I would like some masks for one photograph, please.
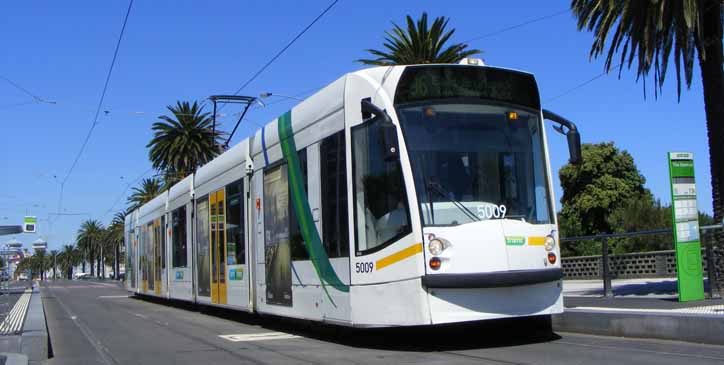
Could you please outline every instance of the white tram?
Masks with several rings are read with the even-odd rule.
[[[465,60],[462,65],[425,65],[370,68],[345,75],[313,95],[126,217],[127,288],[134,293],[232,308],[244,311],[361,327],[425,325],[521,316],[546,316],[563,311],[558,238],[544,117],[566,127],[572,162],[580,159],[580,140],[574,124],[541,109],[537,85],[532,74],[486,66]]]

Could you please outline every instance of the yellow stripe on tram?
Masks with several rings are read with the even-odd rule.
[[[376,269],[379,270],[383,268],[398,262],[414,255],[422,252],[423,248],[422,243],[417,243],[415,244],[395,253],[383,258],[376,261]]]
[[[539,237],[528,237],[528,245],[531,246],[543,246],[545,243],[545,237]]]

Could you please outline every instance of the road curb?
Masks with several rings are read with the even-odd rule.
[[[30,364],[40,363],[48,359],[48,334],[46,325],[45,314],[39,287],[34,287],[23,328],[21,340],[21,352],[26,355]]]
[[[567,310],[562,314],[553,316],[553,327],[555,331],[570,332],[620,337],[651,338],[720,345],[724,345],[724,316],[699,315],[676,313],[652,313],[631,311],[627,312],[599,310],[585,310],[572,308]]]

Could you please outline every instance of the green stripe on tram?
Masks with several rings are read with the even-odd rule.
[[[295,212],[297,216],[307,252],[328,298],[333,302],[326,289],[325,283],[342,292],[349,292],[349,286],[343,283],[338,277],[323,246],[319,233],[314,223],[306,192],[304,188],[301,166],[298,156],[291,124],[291,110],[278,118],[278,129],[283,155],[288,165],[290,191]]]

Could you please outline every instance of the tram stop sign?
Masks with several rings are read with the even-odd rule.
[[[672,201],[673,234],[675,243],[679,298],[680,302],[699,300],[704,300],[704,292],[701,247],[699,235],[699,226],[694,167],[693,154],[685,152],[669,152],[668,156]]]
[[[35,233],[37,228],[37,218],[34,216],[25,216],[23,222],[23,232],[28,233]]]

